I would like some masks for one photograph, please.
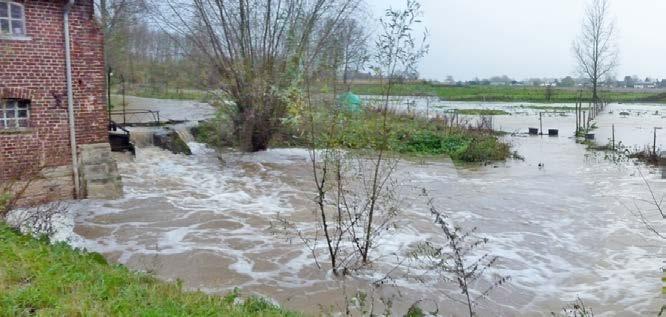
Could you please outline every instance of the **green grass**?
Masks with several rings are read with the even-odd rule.
[[[458,114],[465,115],[510,115],[510,113],[506,111],[502,110],[488,109],[457,109],[455,110]]]
[[[166,283],[146,274],[132,272],[120,265],[109,266],[101,255],[94,253],[87,253],[75,250],[64,244],[51,245],[45,239],[39,240],[17,233],[0,222],[0,254],[3,258],[0,262],[0,316],[299,316],[298,314],[285,311],[263,300],[255,298],[247,298],[243,304],[233,305],[239,295],[235,292],[225,297],[220,297],[197,292],[187,292],[183,290],[180,283]]]
[[[535,102],[572,103],[577,102],[579,93],[576,88],[565,89],[553,88],[551,98],[547,99],[545,87],[510,86],[452,86],[434,85],[426,83],[397,84],[392,90],[392,95],[401,96],[436,96],[443,100],[454,101]],[[666,103],[666,93],[641,92],[600,91],[600,97],[609,102],[651,102]],[[353,93],[364,95],[382,95],[383,87],[378,84],[356,84],[352,86]],[[586,100],[591,100],[591,92],[585,91],[582,96]]]
[[[451,157],[454,161],[465,162],[479,162],[503,160],[511,156],[510,146],[501,140],[497,134],[491,131],[448,126],[444,121],[437,119],[429,120],[396,113],[389,113],[387,117],[387,141],[383,142],[383,122],[381,113],[374,111],[367,110],[356,113],[341,113],[334,117],[323,113],[318,114],[315,125],[318,127],[315,141],[317,148],[344,148],[354,150],[377,150],[381,146],[394,153],[412,156],[435,156],[442,155]],[[308,124],[304,126],[287,126],[275,139],[273,146],[308,146],[307,134]],[[335,128],[331,130],[331,122],[335,122]]]
[[[573,103],[579,100],[579,88],[553,88],[549,99],[546,93],[546,87],[522,86],[492,86],[488,85],[454,86],[439,85],[424,82],[420,83],[401,84],[393,86],[391,94],[397,96],[434,96],[447,101],[527,102],[548,103]],[[125,94],[140,97],[160,99],[195,100],[205,102],[210,101],[213,97],[211,93],[203,90],[193,89],[178,89],[158,87],[159,88],[127,85]],[[666,93],[646,91],[631,92],[607,90],[602,90],[598,93],[606,102],[643,102],[666,103]],[[352,91],[357,94],[364,95],[383,95],[383,88],[381,84],[367,83],[357,83],[352,85]],[[587,88],[582,95],[585,102],[591,100],[591,92]],[[120,88],[114,84],[114,94],[120,94]]]
[[[555,106],[535,105],[521,105],[517,108],[526,109],[542,110],[547,111],[575,111],[576,108],[572,106]]]

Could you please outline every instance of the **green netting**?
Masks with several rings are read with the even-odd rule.
[[[338,102],[341,107],[345,107],[348,111],[356,112],[360,111],[362,103],[362,101],[360,97],[351,92],[347,92],[345,93],[340,95],[338,99]]]

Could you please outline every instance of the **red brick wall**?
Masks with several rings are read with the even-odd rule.
[[[71,164],[68,122],[63,21],[64,0],[18,0],[25,8],[27,40],[0,39],[0,98],[19,98],[31,100],[30,128],[17,134],[0,131],[0,181],[25,174],[42,166],[59,166]],[[78,145],[84,144],[108,142],[105,91],[105,77],[103,51],[103,36],[94,17],[93,0],[77,0],[70,14],[70,27],[72,54],[72,68]]]

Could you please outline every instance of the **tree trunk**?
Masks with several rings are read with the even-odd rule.
[[[239,141],[239,146],[242,151],[249,152],[255,152],[267,150],[272,136],[272,124],[271,119],[262,113],[258,113],[253,109],[248,109],[244,112],[239,114],[239,120],[236,121]]]

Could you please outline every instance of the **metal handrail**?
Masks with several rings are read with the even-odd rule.
[[[151,115],[152,119],[156,125],[160,125],[160,111],[147,110],[135,109],[137,110],[121,111],[111,111],[110,116],[114,115],[118,116],[123,115],[123,125],[144,123],[142,122],[127,122],[127,115],[134,117],[138,115],[147,114]]]

